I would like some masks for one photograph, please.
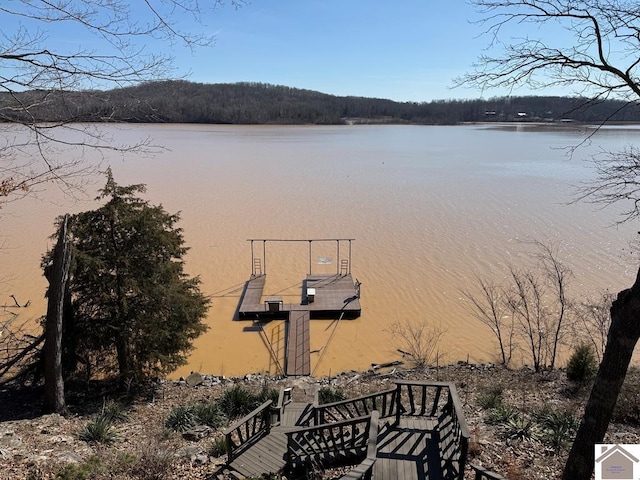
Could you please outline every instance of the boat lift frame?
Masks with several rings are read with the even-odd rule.
[[[347,263],[345,274],[351,274],[352,246],[352,242],[356,239],[350,238],[334,238],[332,239],[247,239],[251,244],[251,265],[252,276],[256,276],[266,274],[267,259],[267,242],[307,242],[309,247],[309,275],[312,275],[312,246],[313,242],[336,242],[336,263],[337,269],[336,274],[341,274],[342,264],[340,254],[340,246],[342,242],[348,242],[348,265]],[[261,271],[258,271],[254,247],[254,242],[262,242],[263,246]]]

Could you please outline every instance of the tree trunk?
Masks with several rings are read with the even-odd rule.
[[[68,279],[71,257],[71,251],[70,244],[67,240],[67,232],[68,214],[61,225],[57,244],[54,251],[52,266],[47,275],[50,284],[48,292],[48,304],[45,329],[44,362],[45,377],[44,408],[46,412],[65,413],[66,409],[62,368],[62,332],[64,295]]]
[[[634,284],[631,288],[620,292],[611,307],[611,322],[605,352],[588,401],[583,418],[565,466],[562,480],[589,480],[593,472],[595,456],[595,444],[602,443],[610,421],[632,357],[635,346],[640,336],[640,270]]]

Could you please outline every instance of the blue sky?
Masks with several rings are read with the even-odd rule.
[[[477,38],[482,28],[469,22],[477,17],[475,10],[463,0],[254,0],[240,9],[222,8],[206,19],[207,26],[216,34],[216,46],[177,60],[180,71],[191,71],[190,80],[202,82],[256,81],[310,89],[332,94],[388,98],[401,101],[426,101],[437,99],[480,97],[480,92],[463,89],[451,90],[453,78],[464,73],[479,55],[487,40]]]
[[[482,27],[472,22],[480,18],[474,7],[465,0],[249,0],[241,8],[233,8],[228,1],[214,10],[204,10],[200,25],[190,17],[175,17],[180,28],[189,31],[199,31],[215,36],[215,44],[209,47],[190,50],[181,46],[146,40],[145,50],[167,53],[175,57],[173,76],[203,83],[238,82],[261,82],[315,90],[331,94],[387,98],[399,101],[426,101],[456,98],[474,98],[506,95],[506,91],[481,91],[464,88],[452,89],[454,79],[468,70],[488,44],[489,38],[482,36]],[[100,51],[103,45],[85,31],[69,24],[47,24],[47,45],[60,50],[84,48]],[[149,12],[142,0],[130,0],[132,12],[143,22]],[[17,18],[0,14],[0,30],[5,34],[16,27]],[[535,94],[558,94],[564,92],[538,91]],[[532,94],[526,90],[515,90],[513,94]],[[204,4],[213,0],[200,0]],[[153,5],[162,5],[160,0]]]

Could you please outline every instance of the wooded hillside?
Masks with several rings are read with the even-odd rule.
[[[240,124],[312,124],[379,123],[452,124],[464,122],[495,121],[552,121],[571,120],[579,122],[624,121],[640,121],[640,107],[616,100],[592,101],[582,98],[533,96],[529,97],[506,97],[472,100],[443,100],[428,102],[398,102],[382,99],[347,96],[336,96],[308,90],[260,83],[205,84],[182,81],[162,81],[142,84],[138,86],[106,91],[58,92],[30,91],[17,94],[0,94],[0,121],[69,121],[93,121]]]

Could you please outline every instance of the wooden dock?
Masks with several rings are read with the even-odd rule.
[[[350,274],[310,275],[302,282],[301,301],[297,303],[284,303],[276,297],[265,296],[264,291],[266,280],[266,274],[252,275],[246,283],[239,302],[238,315],[238,320],[269,320],[280,317],[285,313],[295,310],[304,310],[310,312],[310,319],[336,319],[340,317],[347,319],[354,319],[359,317],[361,313],[361,306],[359,297],[358,286]],[[315,295],[311,301],[308,292],[315,289]],[[279,308],[275,311],[274,303],[280,303]]]
[[[310,275],[303,281],[299,303],[284,303],[281,297],[264,295],[266,274],[252,275],[246,283],[239,303],[237,319],[242,320],[250,320],[256,322],[265,322],[278,319],[287,321],[285,344],[285,375],[310,375],[311,370],[310,359],[310,319],[356,319],[361,313],[358,282],[354,282],[350,274]]]
[[[283,472],[294,477],[310,469],[329,468],[334,465],[353,465],[354,469],[341,478],[351,480],[373,478],[380,480],[462,480],[464,476],[469,435],[454,385],[440,382],[402,381],[397,383],[395,388],[353,399],[322,405],[285,402],[279,401],[275,408],[263,405],[228,429],[226,433],[229,456],[229,466],[246,476],[257,477],[270,473],[279,474]],[[484,472],[483,480],[501,480],[500,476],[492,476]],[[266,419],[272,419],[275,412],[275,422]]]

